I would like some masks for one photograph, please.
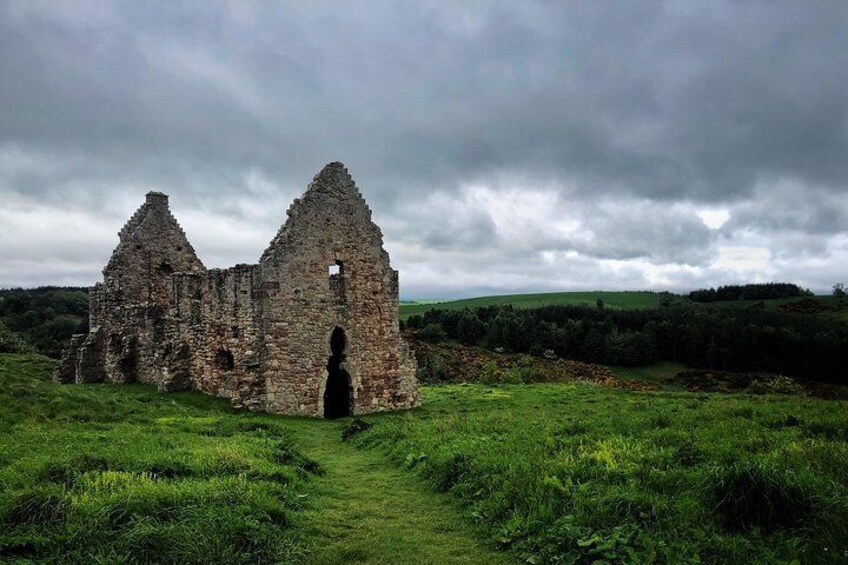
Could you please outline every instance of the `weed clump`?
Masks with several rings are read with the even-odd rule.
[[[742,532],[754,527],[768,533],[778,529],[797,528],[807,524],[816,509],[818,501],[814,491],[802,476],[781,469],[773,465],[757,462],[744,462],[715,467],[708,481],[708,487],[715,504],[714,508],[721,525],[728,532]]]
[[[440,492],[445,492],[457,485],[460,481],[464,479],[471,469],[471,460],[465,453],[457,453],[442,461],[437,463],[429,468],[429,473],[433,480],[434,488]]]
[[[324,470],[318,462],[305,456],[290,444],[285,442],[279,442],[276,447],[273,458],[276,463],[284,465],[292,466],[307,473],[315,475],[323,475]]]
[[[356,417],[346,426],[342,433],[342,441],[348,441],[354,437],[374,427],[371,423],[359,417]]]
[[[37,488],[15,494],[9,497],[4,505],[0,509],[0,521],[6,528],[11,529],[24,525],[55,524],[64,521],[68,508],[68,499],[61,490],[54,488]]]

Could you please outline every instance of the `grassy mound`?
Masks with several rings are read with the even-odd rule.
[[[0,556],[0,560],[24,559],[69,562],[244,563],[298,560],[305,549],[289,522],[300,507],[306,476],[322,472],[319,466],[297,450],[272,416],[233,412],[224,401],[195,394],[162,395],[143,385],[113,386],[108,385],[60,386],[47,380],[55,362],[35,355],[0,355]]]
[[[503,547],[514,550],[530,563],[735,563],[844,562],[848,557],[848,451],[846,404],[798,397],[631,392],[576,383],[505,386],[452,385],[424,388],[424,408],[418,412],[367,418],[369,424],[352,439],[361,447],[378,447],[388,452],[393,461],[426,477],[435,490],[447,491],[467,504],[469,514]]]

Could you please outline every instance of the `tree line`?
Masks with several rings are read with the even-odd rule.
[[[814,295],[810,291],[791,283],[765,283],[761,284],[727,285],[714,288],[693,290],[687,295],[691,301],[705,303],[720,301],[755,300],[762,300],[810,296]]]
[[[628,311],[580,306],[549,306],[526,310],[505,306],[491,306],[459,311],[434,309],[407,319],[406,326],[415,330],[419,338],[434,341],[449,339],[493,349],[537,355],[552,355],[588,362],[627,366],[647,365],[662,360],[676,361],[698,368],[738,371],[765,371],[830,382],[848,382],[844,371],[848,364],[848,323],[832,319],[792,313],[763,311],[751,312],[712,308],[696,304],[681,302],[653,309]]]

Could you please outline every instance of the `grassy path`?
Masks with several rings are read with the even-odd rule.
[[[325,470],[325,474],[316,480],[317,499],[298,521],[313,547],[310,563],[319,564],[366,563],[371,564],[486,564],[509,563],[507,556],[481,544],[475,536],[474,530],[446,495],[431,491],[413,475],[393,466],[380,454],[374,451],[362,451],[341,440],[342,423],[316,420],[290,420],[288,426],[304,453],[319,462]]]

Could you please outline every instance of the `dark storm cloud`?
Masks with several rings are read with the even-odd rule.
[[[586,279],[560,282],[591,287],[590,264],[600,280],[620,284],[605,261],[634,261],[641,278],[623,274],[621,279],[681,286],[698,277],[727,277],[725,270],[657,275],[672,264],[707,269],[723,247],[741,245],[752,231],[771,235],[755,244],[775,256],[793,249],[834,253],[830,238],[844,230],[846,210],[836,205],[848,185],[848,13],[844,2],[663,3],[429,2],[310,3],[108,2],[45,3],[13,0],[0,5],[0,187],[12,214],[61,208],[117,228],[151,187],[169,192],[187,231],[208,264],[255,260],[284,217],[284,210],[326,161],[343,160],[360,184],[401,268],[429,281],[414,265],[454,274],[451,289],[479,288],[466,280],[467,253],[497,250],[485,264],[507,278],[505,261],[528,275],[507,286],[546,286],[543,253],[579,253]],[[25,256],[62,257],[61,245],[0,229],[0,242]],[[3,284],[50,282],[35,267],[19,268],[5,262]],[[725,209],[731,218],[719,231],[707,229],[698,214],[703,206]],[[93,253],[65,273],[89,272],[87,265],[104,261]],[[790,199],[772,196],[790,185],[797,188]],[[484,200],[471,198],[473,186],[488,188]],[[428,248],[438,253],[439,267],[421,253]],[[522,212],[511,219],[503,201]],[[52,216],[26,216],[36,225]],[[113,246],[110,234],[96,249]]]

